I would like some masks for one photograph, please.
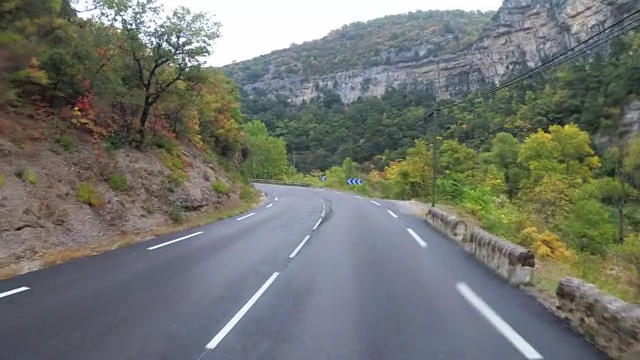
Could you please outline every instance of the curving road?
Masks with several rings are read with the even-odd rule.
[[[270,196],[265,204],[242,216],[28,274],[0,282],[0,360],[91,360],[104,359],[133,360],[151,359],[184,360],[243,359],[313,360],[477,359],[607,359],[603,354],[565,326],[533,299],[498,278],[468,254],[411,215],[404,214],[391,203],[328,190],[264,185],[257,185]]]

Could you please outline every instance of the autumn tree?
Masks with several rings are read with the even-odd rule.
[[[219,35],[220,23],[213,21],[211,15],[201,12],[194,12],[183,6],[177,8],[167,14],[157,0],[95,0],[95,4],[100,11],[99,19],[121,30],[124,35],[124,41],[119,46],[121,51],[132,60],[135,81],[142,89],[140,96],[141,111],[139,117],[140,142],[144,143],[146,126],[152,107],[179,81],[184,79],[190,71],[200,68],[205,57],[211,54],[211,47]]]

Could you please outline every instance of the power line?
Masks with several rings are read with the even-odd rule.
[[[598,40],[597,42],[577,52],[550,64],[544,64],[502,85],[491,91],[495,92],[521,81],[558,66],[564,63],[588,52],[612,40],[638,28],[640,25],[637,25],[627,29],[618,29],[619,32],[611,35],[607,38]],[[631,23],[623,26],[626,27],[640,23],[640,18],[635,20]]]
[[[485,92],[485,95],[491,95],[502,89],[506,88],[556,67],[576,57],[584,54],[612,40],[636,29],[640,28],[640,17],[623,26],[621,29],[617,29],[615,34],[609,34],[607,38],[597,40],[595,43],[586,45],[583,49],[576,50],[601,35],[613,29],[632,17],[640,13],[640,10],[636,10],[631,14],[578,44],[550,60],[511,80],[491,90]],[[473,99],[467,99],[439,109],[444,110],[458,106],[472,100]],[[572,55],[567,56],[568,53]]]

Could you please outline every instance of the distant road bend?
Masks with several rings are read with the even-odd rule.
[[[416,218],[403,212],[391,203],[328,190],[270,185],[257,185],[270,196],[267,202],[242,216],[28,274],[0,282],[0,360],[92,360],[103,359],[136,360],[290,359],[294,360],[513,359],[604,359],[608,358],[568,328],[533,299],[502,281],[476,260]]]

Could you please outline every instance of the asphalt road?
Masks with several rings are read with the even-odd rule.
[[[604,355],[564,325],[530,297],[498,278],[470,255],[414,217],[395,208],[393,203],[328,190],[264,185],[258,186],[270,196],[266,203],[248,213],[224,221],[6,280],[0,282],[0,359],[19,360],[169,359],[174,360],[252,359],[338,360],[453,359],[606,359]]]

